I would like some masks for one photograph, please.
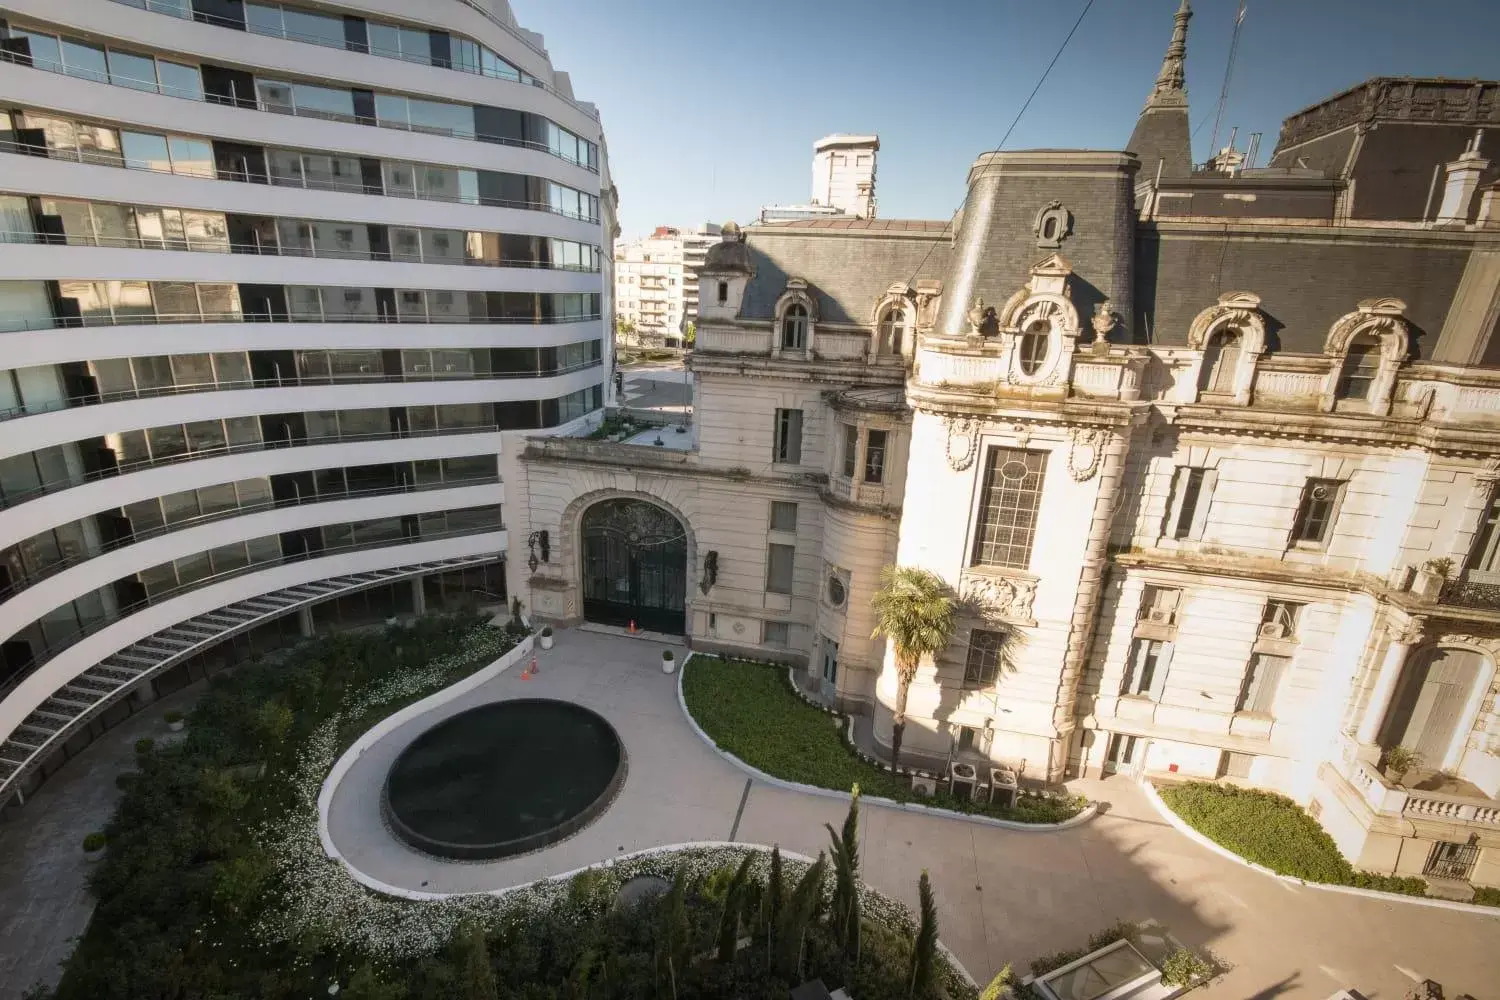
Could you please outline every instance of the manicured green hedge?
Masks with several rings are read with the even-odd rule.
[[[1339,851],[1330,835],[1291,799],[1273,793],[1206,782],[1192,782],[1159,788],[1162,800],[1193,828],[1244,859],[1282,874],[1314,882],[1358,887],[1418,896],[1425,895],[1426,883],[1420,878],[1384,875],[1355,870]]]
[[[845,792],[857,783],[864,794],[902,801],[918,801],[963,812],[978,812],[1020,822],[1055,823],[1076,815],[1084,803],[1080,798],[1051,799],[1023,794],[1013,810],[957,800],[941,794],[935,799],[922,798],[912,793],[909,778],[898,776],[857,757],[842,738],[843,717],[829,714],[805,702],[790,689],[784,668],[697,655],[686,665],[682,678],[684,698],[691,715],[719,747],[757,769],[781,779]]]

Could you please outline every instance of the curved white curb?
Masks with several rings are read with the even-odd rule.
[[[1165,821],[1180,833],[1194,842],[1226,859],[1286,883],[1304,886],[1313,889],[1363,897],[1388,902],[1398,902],[1451,910],[1500,919],[1500,908],[1447,900],[1435,899],[1357,887],[1336,885],[1310,881],[1276,872],[1264,866],[1251,862],[1214,841],[1195,829],[1173,811],[1161,798],[1151,781],[1140,781],[1147,799]]]
[[[377,741],[407,722],[462,695],[497,676],[531,653],[535,639],[529,635],[494,662],[442,689],[399,710],[378,722],[358,738],[337,760],[322,784],[318,798],[318,833],[325,855],[340,861],[357,880],[378,891],[405,894],[404,890],[387,887],[364,876],[349,865],[332,841],[328,824],[328,812],[336,787],[361,754]],[[410,898],[435,898],[425,893]]]
[[[1067,829],[1089,821],[1097,812],[1097,803],[1090,802],[1074,816],[1057,824],[1025,823],[975,814],[968,814],[910,802],[903,802],[862,793],[860,802],[936,817],[969,822],[1023,832],[1052,832]],[[677,699],[684,718],[699,737],[716,755],[759,780],[778,788],[846,801],[850,793],[781,779],[765,773],[723,749],[699,726],[686,706],[682,684],[686,669],[698,654],[694,653],[677,670]]]

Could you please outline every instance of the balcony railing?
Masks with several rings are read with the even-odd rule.
[[[1384,777],[1375,766],[1366,761],[1356,759],[1346,763],[1346,774],[1351,784],[1376,814],[1444,822],[1469,823],[1500,829],[1500,800],[1417,790],[1393,784]]]
[[[0,320],[0,333],[104,326],[169,325],[192,323],[345,323],[439,325],[448,324],[471,325],[547,325],[599,321],[603,316],[596,314],[539,318],[521,318],[459,315],[398,313],[350,314],[289,310],[281,311],[255,311],[172,313],[148,313],[106,317],[94,315],[79,317],[56,317],[43,322],[27,320]]]
[[[404,535],[396,538],[380,539],[283,555],[195,580],[117,608],[114,612],[100,617],[69,636],[34,653],[30,660],[20,664],[0,687],[0,701],[46,663],[86,638],[142,610],[194,591],[241,576],[275,567],[359,551],[387,548],[447,538],[487,534],[506,530],[502,523],[479,526],[469,526],[424,534]]]
[[[294,103],[283,104],[271,103],[255,95],[221,95],[163,84],[156,80],[145,80],[69,66],[36,55],[0,50],[0,61],[28,67],[52,73],[169,97],[263,112],[385,128],[421,134],[467,139],[486,143],[540,151],[597,175],[597,166],[567,155],[543,142],[489,134],[459,127],[432,126],[299,106]]]
[[[305,506],[318,503],[482,485],[493,485],[502,482],[496,474],[424,484],[406,483],[368,489],[321,492],[306,497],[299,495],[237,505],[194,517],[170,522],[145,530],[132,530],[129,535],[109,540],[89,551],[75,553],[49,563],[0,590],[0,603],[59,573],[105,554],[165,535],[220,521],[262,512]]]
[[[260,440],[201,449],[125,463],[86,473],[50,481],[27,490],[0,494],[0,509],[6,509],[51,494],[104,479],[188,461],[295,447],[470,434],[495,433],[501,430],[496,424],[470,427],[396,430],[376,433],[313,435],[295,439]]]
[[[410,254],[394,250],[383,252],[348,249],[288,246],[279,242],[236,243],[225,240],[194,239],[186,235],[180,239],[158,239],[143,237],[103,237],[96,235],[37,233],[33,231],[0,231],[0,244],[29,244],[33,245],[155,250],[328,259],[552,270],[597,274],[599,268],[532,260],[473,258],[468,257],[427,259],[420,253]]]
[[[602,360],[596,359],[585,363],[549,371],[462,373],[411,373],[389,374],[381,373],[317,376],[289,376],[266,379],[234,380],[140,388],[66,397],[40,404],[0,409],[0,422],[21,417],[92,405],[213,391],[382,383],[415,383],[502,380],[525,378],[555,377],[602,366]]]

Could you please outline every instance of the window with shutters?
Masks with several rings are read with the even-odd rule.
[[[1038,522],[1047,453],[1009,448],[992,448],[986,460],[978,521],[970,564],[1027,569],[1029,566]]]
[[[1205,531],[1213,491],[1216,484],[1217,470],[1208,468],[1178,467],[1174,475],[1173,487],[1163,534],[1167,537],[1176,540],[1201,540]]]
[[[801,464],[801,454],[803,411],[799,409],[782,409],[778,408],[775,417],[774,446],[773,461],[782,464]]]
[[[1252,712],[1270,715],[1274,713],[1275,699],[1282,680],[1291,662],[1289,657],[1256,652],[1252,657],[1244,678],[1235,708],[1235,712]]]
[[[1199,385],[1200,391],[1217,394],[1232,394],[1235,390],[1236,375],[1242,351],[1242,337],[1238,330],[1229,329],[1219,331],[1212,336],[1205,350]]]
[[[842,424],[843,434],[842,472],[845,477],[852,479],[856,473],[858,453],[859,431],[857,426],[853,424]]]
[[[795,532],[797,527],[798,506],[795,502],[772,501],[770,505],[770,531]]]
[[[793,572],[795,552],[794,546],[771,542],[768,546],[767,561],[767,570],[765,590],[770,593],[789,595],[793,593]]]
[[[1337,399],[1369,401],[1380,368],[1381,348],[1379,340],[1372,334],[1360,334],[1351,339],[1341,370],[1337,391]]]
[[[1342,481],[1327,479],[1308,479],[1304,487],[1300,504],[1293,523],[1291,538],[1293,545],[1305,547],[1324,547],[1331,537],[1345,485]]]
[[[763,623],[763,644],[768,646],[785,647],[789,644],[789,625],[785,622],[774,622],[768,621]]]
[[[1144,638],[1137,638],[1133,642],[1121,690],[1121,695],[1139,695],[1158,701],[1163,690],[1174,643]]]

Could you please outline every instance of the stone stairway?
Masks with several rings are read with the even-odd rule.
[[[50,751],[104,709],[120,700],[139,684],[173,664],[229,636],[299,607],[399,579],[491,560],[493,555],[463,557],[331,578],[263,594],[183,621],[126,647],[68,681],[28,715],[0,745],[0,800],[4,799],[10,787],[42,761]]]

